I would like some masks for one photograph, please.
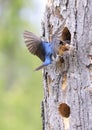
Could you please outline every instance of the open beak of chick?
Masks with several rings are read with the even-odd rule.
[[[73,46],[68,43],[70,42],[66,41],[62,41],[61,40],[60,45],[58,52],[60,56],[61,55],[62,56],[65,51],[69,51],[73,50]]]

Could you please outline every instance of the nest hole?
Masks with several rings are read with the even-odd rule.
[[[62,115],[64,117],[68,118],[70,115],[70,109],[69,105],[66,104],[66,103],[63,103],[59,104],[58,110],[61,116]]]
[[[66,27],[65,27],[62,32],[62,36],[61,36],[63,41],[69,41],[70,44],[71,38],[71,34],[68,28]]]

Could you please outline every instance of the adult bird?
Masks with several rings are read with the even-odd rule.
[[[60,26],[52,36],[52,40],[51,42],[43,41],[42,39],[31,32],[27,31],[24,32],[24,37],[25,43],[29,51],[33,54],[39,57],[43,62],[44,63],[35,69],[36,71],[43,68],[44,67],[52,63],[53,60],[52,55],[55,59],[57,55],[62,55],[64,51],[65,51],[69,49],[68,45],[65,41],[61,41],[60,39],[62,34],[62,30],[63,30],[65,23],[65,19],[62,24]]]

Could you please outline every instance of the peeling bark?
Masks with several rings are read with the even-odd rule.
[[[70,45],[71,44],[74,48],[74,50],[70,53],[68,52],[63,55],[63,59],[64,61],[61,60],[50,65],[43,70],[44,94],[44,98],[42,102],[42,112],[43,130],[92,130],[92,0],[48,0],[46,7],[43,24],[43,35],[48,41],[51,40],[51,36],[56,30],[62,22],[62,20],[66,18],[66,24],[64,30],[62,31],[62,35],[61,39],[66,40],[70,39],[71,41]]]

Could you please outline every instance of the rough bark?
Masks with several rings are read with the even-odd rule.
[[[44,98],[42,102],[42,112],[43,130],[92,130],[92,0],[48,0],[46,7],[43,24],[43,36],[45,35],[46,39],[50,41],[50,36],[52,35],[62,22],[63,19],[66,18],[66,23],[61,39],[66,40],[70,38],[71,42],[70,44],[73,45],[74,49],[71,53],[68,52],[63,55],[64,62],[58,61],[60,62],[55,62],[47,67],[43,70],[44,94]]]

